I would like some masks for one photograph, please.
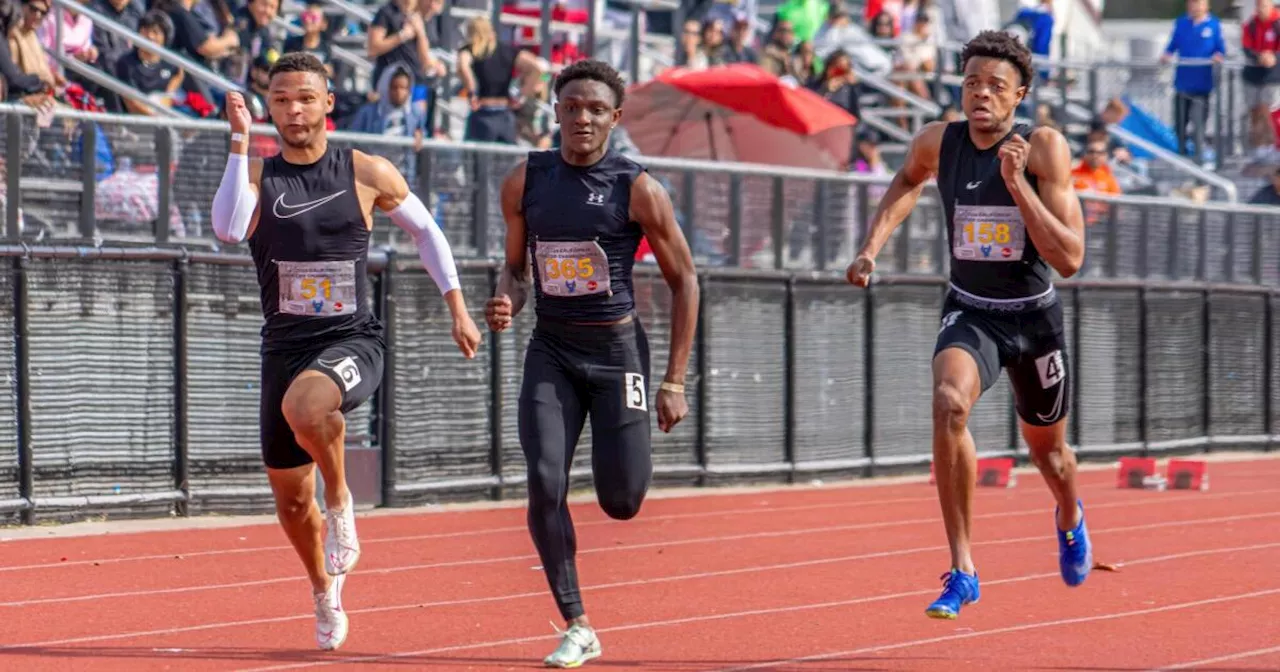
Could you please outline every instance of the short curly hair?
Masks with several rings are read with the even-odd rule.
[[[610,88],[615,97],[615,108],[621,108],[624,98],[626,85],[617,70],[603,61],[589,59],[575,62],[562,70],[557,77],[554,86],[554,93],[558,97],[565,86],[569,83],[576,80],[588,80],[601,82]]]
[[[1003,60],[1016,68],[1020,73],[1023,85],[1029,88],[1033,81],[1032,52],[1011,32],[986,30],[981,32],[966,44],[961,54],[961,70],[965,69],[971,58],[979,57]]]
[[[319,75],[322,80],[328,80],[328,73],[323,62],[315,56],[308,52],[287,52],[274,61],[269,70],[269,78],[274,78],[275,74],[294,72],[312,73]]]

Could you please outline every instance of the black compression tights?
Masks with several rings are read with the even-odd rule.
[[[640,367],[647,379],[648,355],[646,344],[629,339],[631,347],[596,347],[604,344],[576,342],[568,344],[544,333],[531,340],[525,362],[524,380],[519,405],[519,435],[528,466],[529,527],[559,611],[567,622],[584,614],[576,567],[576,538],[567,502],[570,469],[574,451],[588,414],[592,423],[592,466],[598,503],[610,517],[624,521],[637,516],[651,480],[650,429],[647,398],[642,403],[637,395],[629,406],[625,392],[625,374]]]

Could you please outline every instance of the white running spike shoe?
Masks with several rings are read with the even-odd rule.
[[[580,667],[585,662],[598,657],[602,654],[602,647],[593,629],[589,627],[575,624],[563,633],[563,638],[558,648],[551,654],[544,659],[544,664],[549,667],[563,668],[567,669]],[[557,632],[562,632],[557,628]]]
[[[355,528],[355,516],[353,499],[349,493],[345,506],[338,510],[326,510],[326,537],[324,543],[326,572],[335,577],[349,572],[355,567],[360,555],[361,551]]]
[[[349,619],[342,606],[341,593],[345,579],[344,574],[333,577],[327,592],[314,594],[316,622],[315,636],[318,647],[323,650],[336,650],[345,642],[349,628]]]

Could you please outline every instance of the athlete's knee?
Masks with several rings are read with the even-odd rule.
[[[1027,440],[1030,458],[1033,464],[1043,473],[1060,477],[1064,477],[1075,471],[1076,466],[1075,454],[1067,444],[1064,438],[1054,437],[1044,437],[1039,440],[1035,437],[1023,437]]]
[[[970,411],[970,403],[969,396],[958,385],[948,380],[941,380],[936,383],[933,390],[932,414],[935,427],[953,432],[959,432],[966,427]]]
[[[597,498],[602,510],[611,518],[618,520],[629,520],[637,516],[642,506],[646,493],[646,488],[629,488],[631,489],[616,490],[608,492],[599,492]]]
[[[341,403],[341,394],[332,380],[322,374],[308,376],[304,374],[291,384],[282,401],[281,408],[284,417],[296,436],[325,438],[341,429],[341,415],[338,411]]]
[[[316,506],[314,495],[310,488],[302,487],[292,487],[288,488],[277,488],[274,494],[275,504],[278,517],[284,523],[296,523],[304,520],[312,513],[312,509]]]

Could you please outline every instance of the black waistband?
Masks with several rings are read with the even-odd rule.
[[[1046,292],[1038,296],[1021,299],[989,299],[961,291],[952,286],[948,293],[949,299],[961,305],[980,310],[1002,313],[1022,313],[1046,309],[1057,303],[1059,299],[1055,288],[1051,288]]]
[[[636,333],[638,317],[632,312],[619,322],[597,324],[573,322],[544,316],[538,316],[535,327],[535,332],[542,332],[547,334],[571,339],[590,340],[609,340]]]

